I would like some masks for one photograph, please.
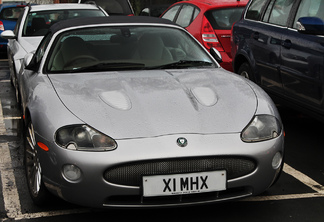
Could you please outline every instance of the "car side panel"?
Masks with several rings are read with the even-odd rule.
[[[266,90],[278,93],[282,93],[282,83],[280,74],[279,70],[280,62],[281,34],[281,33],[284,28],[260,22],[252,22],[254,28],[248,36],[250,39],[251,43],[250,47],[255,59],[257,72],[260,85]]]
[[[283,32],[283,43],[281,55],[282,64],[281,65],[281,70],[284,89],[288,97],[298,103],[300,103],[304,106],[310,108],[319,112],[324,113],[323,106],[323,95],[324,61],[324,38],[321,36],[301,34],[295,30],[289,29]]]

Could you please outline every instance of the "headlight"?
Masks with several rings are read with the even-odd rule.
[[[72,150],[93,151],[104,151],[113,150],[117,148],[117,143],[111,138],[93,129],[86,125],[74,125],[72,126],[68,126],[60,128],[56,133],[55,138],[56,143],[61,146],[68,149]]]
[[[259,115],[254,117],[254,118],[249,124],[243,131],[241,135],[241,139],[245,142],[257,142],[272,139],[277,137],[281,134],[282,128],[281,124],[277,118],[273,116],[269,115]]]

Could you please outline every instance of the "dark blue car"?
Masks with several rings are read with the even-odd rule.
[[[268,92],[271,97],[282,104],[287,105],[300,111],[305,112],[324,121],[324,12],[324,0],[251,0],[247,6],[240,20],[232,27],[232,46],[233,68],[235,72],[255,82]]]
[[[25,3],[18,2],[16,3],[5,3],[0,5],[0,35],[3,31],[8,30],[14,30],[17,21],[22,11],[26,5]],[[2,54],[6,53],[6,49],[8,41],[7,40],[0,37],[0,53]]]

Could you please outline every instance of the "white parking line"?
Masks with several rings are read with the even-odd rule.
[[[4,205],[8,218],[14,218],[18,215],[21,214],[21,208],[20,203],[19,196],[15,180],[14,173],[12,167],[11,157],[9,149],[7,143],[1,143],[0,146],[0,157],[1,155],[0,163],[0,167],[2,186],[2,192],[4,200]]]
[[[298,171],[287,164],[284,164],[284,166],[283,171],[288,174],[292,176],[296,179],[298,180],[305,185],[317,192],[315,193],[295,194],[282,195],[262,196],[255,196],[246,198],[241,201],[267,201],[272,200],[270,201],[279,200],[300,199],[309,198],[324,197],[324,186],[318,183],[306,175]]]
[[[59,216],[71,214],[78,214],[92,212],[93,210],[85,208],[54,211],[50,211],[33,213],[27,213],[23,214],[21,211],[20,201],[13,170],[12,166],[12,162],[10,152],[7,141],[6,143],[0,143],[0,171],[2,186],[2,192],[4,199],[4,205],[7,215],[7,219],[0,219],[1,222],[10,221],[13,219],[16,220],[22,220],[40,218],[46,217]],[[324,186],[318,183],[304,174],[298,171],[285,163],[283,170],[286,173],[292,176],[301,182],[315,191],[314,193],[298,194],[281,195],[263,196],[256,196],[243,199],[242,201],[272,201],[281,200],[298,199],[309,198],[324,197]],[[6,130],[5,125],[3,119],[18,119],[21,117],[9,117],[3,118],[1,99],[0,100],[0,135],[6,135]]]
[[[18,120],[22,118],[20,117],[0,117],[0,121],[3,120],[1,121],[6,120]]]
[[[324,195],[324,186],[318,183],[311,178],[304,174],[298,171],[286,164],[284,166],[284,172],[292,176],[304,184],[320,194]]]
[[[4,206],[6,211],[9,218],[15,218],[16,214],[21,214],[21,209],[19,197],[18,192],[16,185],[15,178],[13,171],[11,158],[10,151],[8,145],[8,143],[0,143],[0,172],[2,184],[2,192],[4,200]],[[6,131],[5,125],[3,121],[3,117],[1,99],[0,100],[0,135],[5,135]]]

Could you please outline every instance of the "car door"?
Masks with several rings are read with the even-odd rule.
[[[285,30],[282,34],[282,46],[281,55],[282,61],[280,69],[282,74],[282,80],[286,96],[291,100],[307,108],[324,113],[323,108],[324,57],[324,40],[323,36],[304,34],[298,32],[296,22],[301,17],[316,17],[324,19],[324,1],[318,0],[301,0],[296,16],[292,23],[292,28]]]
[[[280,70],[280,64],[281,42],[282,34],[287,28],[288,16],[292,7],[292,3],[288,4],[291,0],[270,0],[265,6],[264,11],[258,13],[261,17],[261,21],[253,24],[253,30],[250,36],[251,40],[250,48],[255,60],[255,66],[257,71],[256,80],[263,88],[269,92],[281,95],[283,92],[282,82]],[[253,9],[253,4],[247,12],[247,17],[256,15]],[[254,1],[255,4],[261,1]]]

